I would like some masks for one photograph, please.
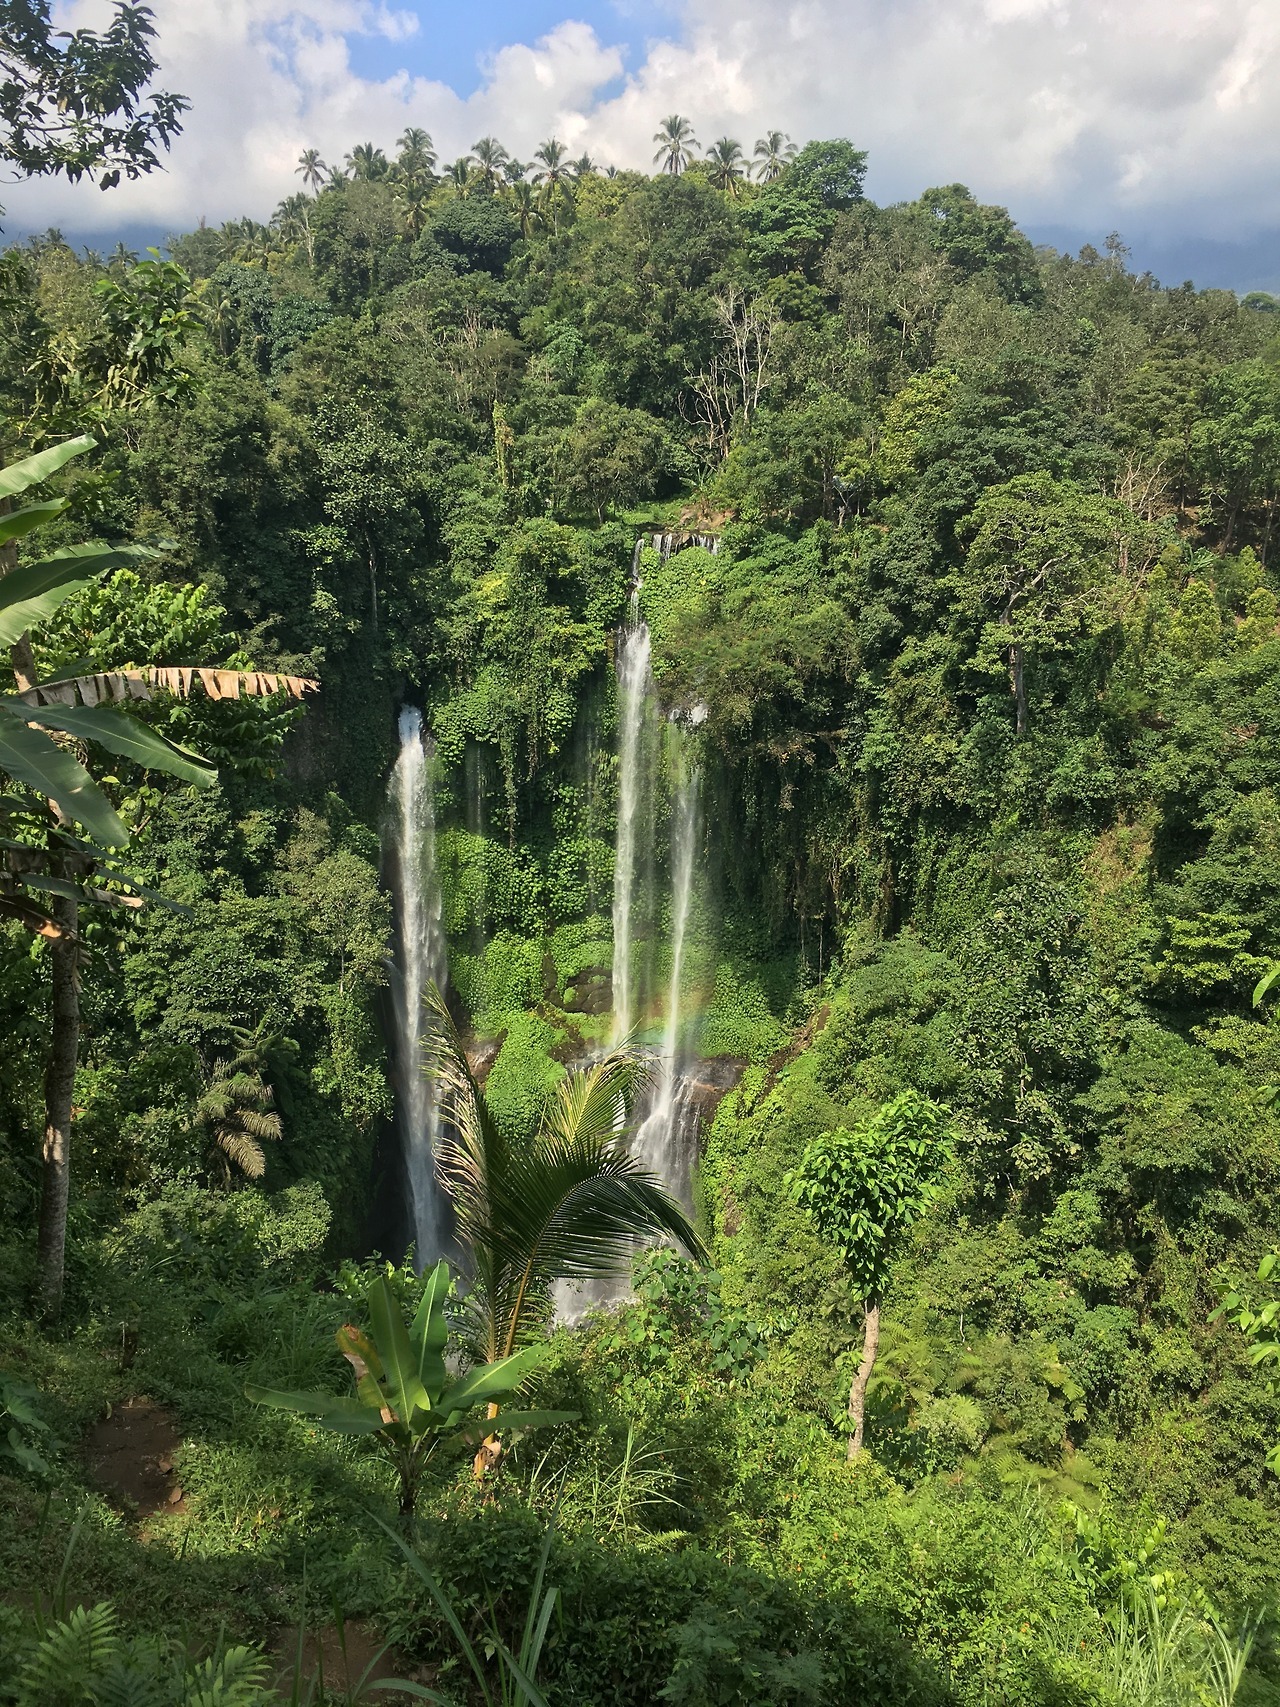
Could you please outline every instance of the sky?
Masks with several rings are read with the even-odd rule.
[[[651,167],[657,122],[674,111],[690,117],[703,147],[728,134],[750,149],[763,130],[780,127],[798,141],[844,135],[869,152],[868,193],[882,203],[914,197],[931,185],[962,180],[982,199],[1007,206],[1032,239],[1071,249],[1119,229],[1139,264],[1167,281],[1280,290],[1280,0],[650,0],[451,0],[153,0],[163,86],[187,94],[193,107],[163,171],[109,192],[48,180],[0,186],[7,238],[58,225],[74,242],[143,245],[206,220],[267,216],[297,187],[296,156],[310,145],[335,162],[360,140],[391,149],[406,125],[427,128],[445,161],[492,133],[524,160],[550,134],[607,165]],[[61,27],[102,24],[108,0],[58,0],[54,13]]]

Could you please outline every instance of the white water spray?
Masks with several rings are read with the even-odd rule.
[[[679,779],[673,806],[671,861],[672,885],[671,914],[671,964],[662,1055],[650,1107],[636,1134],[633,1150],[644,1165],[657,1174],[686,1208],[691,1207],[691,1183],[694,1158],[687,1130],[690,1112],[680,1058],[681,993],[685,942],[692,896],[699,813],[699,775],[684,749],[684,738],[678,725],[670,726]]]
[[[649,628],[640,615],[638,582],[632,592],[627,619],[619,638],[617,662],[620,709],[618,803],[613,902],[613,968],[614,1042],[626,1037],[635,1021],[632,977],[632,914],[637,858],[637,840],[642,792],[642,737],[651,684]]]
[[[432,771],[434,748],[424,735],[421,711],[405,706],[399,716],[400,751],[390,783],[395,842],[395,887],[398,927],[397,972],[394,989],[398,1110],[410,1190],[416,1261],[419,1267],[440,1255],[442,1231],[434,1158],[439,1121],[437,1099],[422,1058],[423,998],[430,983],[443,988],[447,970],[447,950],[442,924],[442,900],[435,859],[435,822]]]

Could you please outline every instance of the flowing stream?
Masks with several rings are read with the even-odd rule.
[[[439,1255],[443,1240],[441,1205],[433,1166],[439,1119],[436,1097],[422,1060],[423,998],[430,983],[443,988],[447,972],[447,949],[442,924],[442,901],[435,860],[435,820],[432,769],[434,750],[424,731],[421,711],[406,705],[399,715],[400,750],[389,787],[394,843],[394,886],[398,939],[394,993],[398,1109],[408,1180],[417,1266]]]

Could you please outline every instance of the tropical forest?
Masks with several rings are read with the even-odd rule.
[[[709,136],[691,114],[655,115],[651,169],[616,169],[549,136],[526,164],[490,135],[449,163],[424,129],[298,159],[294,190],[268,221],[196,222],[144,254],[5,235],[0,287],[0,1689],[10,1707],[224,1707],[424,1700],[455,1707],[1231,1707],[1280,1700],[1280,298],[1163,282],[1134,266],[1123,239],[1060,254],[958,182],[877,206],[856,137]],[[180,148],[187,98],[145,92],[164,67],[146,8],[118,5],[110,30],[57,37],[39,0],[0,21],[3,158],[19,177],[132,179]]]

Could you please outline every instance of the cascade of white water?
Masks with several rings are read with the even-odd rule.
[[[627,1036],[634,1022],[634,993],[632,977],[632,917],[637,859],[637,835],[642,798],[642,736],[650,690],[650,633],[639,611],[639,583],[632,592],[626,623],[619,636],[617,662],[620,715],[618,797],[613,903],[613,970],[614,1041]]]
[[[434,1162],[439,1111],[433,1087],[422,1062],[423,997],[430,983],[443,988],[447,970],[447,950],[442,924],[442,901],[435,860],[435,823],[432,769],[434,750],[424,734],[421,711],[406,705],[399,715],[400,750],[389,787],[395,842],[395,892],[398,926],[397,977],[394,984],[398,1109],[409,1183],[416,1256],[419,1266],[439,1255],[443,1234]]]
[[[650,1106],[636,1134],[633,1151],[688,1208],[691,1204],[692,1153],[687,1138],[687,1100],[680,1062],[680,1010],[685,941],[692,896],[698,822],[699,774],[685,750],[685,738],[678,724],[672,723],[670,733],[678,780],[673,808],[671,841],[671,961],[662,1054]]]

